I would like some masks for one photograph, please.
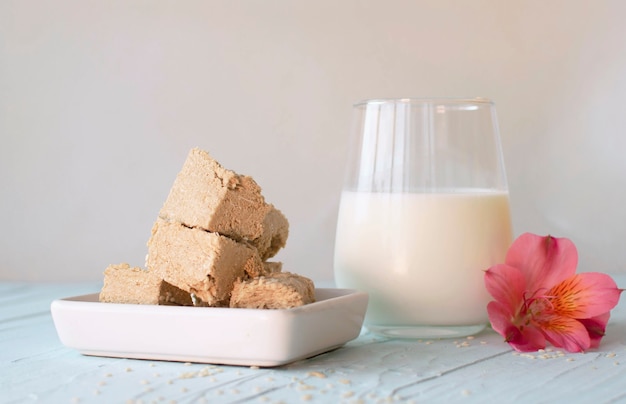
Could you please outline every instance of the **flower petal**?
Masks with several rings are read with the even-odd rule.
[[[610,311],[599,316],[587,319],[583,319],[579,320],[587,330],[589,335],[591,344],[590,347],[593,348],[598,348],[601,341],[605,334],[606,326],[610,317]]]
[[[507,306],[499,302],[493,301],[488,304],[487,308],[491,324],[493,329],[505,338],[505,341],[517,351],[522,352],[530,352],[545,348],[546,344],[544,335],[538,330],[532,326],[520,327],[516,327],[512,322],[512,315]]]
[[[588,272],[574,275],[557,284],[547,292],[555,314],[578,319],[595,317],[607,312],[614,308],[619,301],[621,291],[611,277],[605,274]]]
[[[509,337],[508,343],[518,352],[533,352],[546,348],[546,339],[541,331],[531,326],[522,328],[524,330],[516,329],[519,333],[514,337]]]
[[[575,319],[554,315],[556,316],[543,317],[539,325],[547,340],[556,347],[563,348],[570,352],[583,352],[591,346],[591,339],[586,327],[582,323]]]
[[[578,260],[577,247],[567,238],[556,238],[549,236],[543,237],[529,233],[524,233],[515,240],[509,249],[506,256],[506,264],[520,269],[526,275],[526,283],[529,290],[536,290],[547,289],[575,274]]]
[[[487,309],[490,322],[492,327],[495,331],[501,335],[506,338],[507,330],[512,324],[511,320],[513,315],[508,305],[493,301],[487,305]]]
[[[485,273],[484,280],[487,291],[493,296],[495,300],[505,305],[513,315],[515,311],[523,301],[524,293],[526,289],[526,284],[524,275],[519,269],[503,264],[498,264],[488,269]]]

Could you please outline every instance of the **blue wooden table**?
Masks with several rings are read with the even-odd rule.
[[[300,402],[329,403],[492,403],[522,402],[527,403],[603,403],[626,402],[626,304],[622,301],[615,309],[600,349],[581,354],[571,354],[554,349],[528,354],[515,354],[497,333],[488,329],[471,338],[413,341],[385,339],[363,332],[357,339],[334,351],[278,368],[258,368],[94,357],[84,356],[60,344],[50,314],[50,302],[55,299],[99,291],[99,284],[62,284],[0,283],[0,403],[244,403],[296,403]],[[620,287],[626,287],[626,275],[616,275],[615,279]]]

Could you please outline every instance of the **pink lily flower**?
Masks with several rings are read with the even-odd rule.
[[[594,272],[576,274],[578,255],[575,245],[567,238],[543,237],[526,232],[516,239],[507,253],[504,264],[494,265],[485,272],[485,286],[495,300],[488,304],[487,309],[492,327],[516,350],[522,352],[534,351],[545,348],[547,342],[571,352],[582,352],[590,348],[597,348],[605,332],[611,310],[617,305],[621,291],[611,277],[605,274]]]

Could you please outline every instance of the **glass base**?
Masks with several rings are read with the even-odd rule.
[[[478,324],[480,325],[458,326],[389,326],[366,325],[366,328],[371,332],[377,335],[392,338],[417,339],[430,339],[455,338],[469,336],[479,333],[486,327],[486,324]]]

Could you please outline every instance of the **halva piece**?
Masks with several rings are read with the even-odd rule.
[[[250,176],[243,176],[224,168],[205,151],[195,148],[190,151],[181,170],[177,176],[166,200],[159,213],[160,217],[170,221],[176,221],[189,227],[200,228],[236,239],[251,240],[259,238],[263,233],[263,223],[266,215],[271,210],[271,206],[266,204],[258,185]]]
[[[230,301],[230,307],[235,308],[278,309],[291,308],[315,302],[314,286],[313,282],[309,279],[303,276],[286,272],[278,272],[269,274],[252,279],[239,281],[235,284]]]
[[[132,267],[126,263],[115,265],[111,265],[104,270],[104,284],[99,296],[100,302],[119,303],[145,304],[162,305],[192,305],[192,300],[190,294],[164,281],[158,276],[151,271],[146,270],[136,267]]]
[[[257,248],[262,259],[265,260],[273,256],[286,244],[289,224],[285,216],[272,205],[265,202],[259,186],[251,177],[240,175],[233,171],[224,168],[205,151],[195,148],[190,151],[184,164],[176,178],[168,196],[158,216],[169,221],[179,222],[189,227],[198,228],[224,235],[238,241],[248,242]]]
[[[152,230],[152,235],[148,242],[148,252],[146,266],[166,281],[188,292],[197,300],[195,304],[214,306],[227,306],[235,280],[259,276],[265,273],[265,268],[256,249],[247,244],[238,242],[219,234],[196,228],[190,228],[176,222],[157,219]]]

